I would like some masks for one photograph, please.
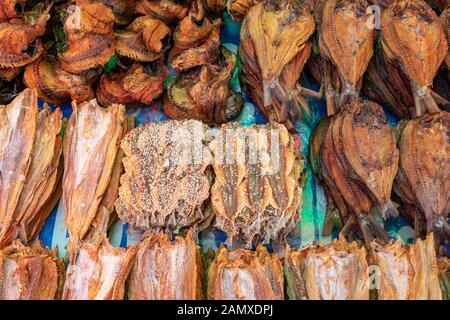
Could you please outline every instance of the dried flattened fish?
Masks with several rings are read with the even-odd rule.
[[[200,249],[194,239],[192,229],[187,234],[185,238],[181,236],[176,236],[174,241],[170,241],[168,235],[161,233],[153,234],[139,243],[137,250],[135,262],[131,271],[128,283],[127,299],[136,300],[198,300],[202,298],[202,290],[201,281],[203,273],[203,267],[200,255]]]
[[[212,207],[216,215],[216,226],[225,231],[228,236],[228,243],[232,243],[233,239],[241,239],[249,248],[255,240],[261,239],[265,243],[274,240],[283,241],[288,233],[295,228],[295,224],[300,216],[298,211],[302,202],[302,190],[300,186],[300,176],[303,169],[303,163],[298,153],[297,148],[292,137],[284,126],[276,123],[258,126],[256,125],[246,128],[234,123],[230,123],[222,126],[211,146],[214,156],[213,166],[216,179],[211,190],[211,199]]]
[[[136,5],[136,11],[140,14],[149,16],[163,21],[166,23],[171,23],[182,19],[187,16],[191,0],[182,1],[174,0],[139,0]]]
[[[230,0],[232,1],[227,1],[227,10],[231,17],[234,21],[242,21],[250,8],[252,6],[262,1],[263,0]]]
[[[92,243],[85,242],[81,245],[76,257],[73,262],[69,265],[64,285],[63,300],[123,300],[125,295],[125,282],[128,276],[133,263],[137,247],[133,245],[126,248],[114,248],[109,243],[106,236],[102,236]]]
[[[61,298],[64,281],[65,268],[62,260],[58,258],[58,249],[52,250],[43,247],[41,242],[37,242],[29,247],[24,246],[18,239],[9,246],[0,251],[0,273],[2,276],[0,279],[0,300],[55,300]]]
[[[297,251],[287,248],[284,263],[284,267],[287,284],[287,294],[290,299],[329,300],[369,300],[369,274],[365,248],[358,246],[357,242],[347,243],[342,235],[340,239],[327,246],[317,246],[307,247]]]
[[[115,23],[118,25],[126,25],[130,23],[133,19],[135,15],[136,7],[136,0],[99,0],[111,9],[115,17]]]
[[[207,289],[208,295],[208,299],[213,300],[284,300],[284,285],[283,268],[280,260],[277,254],[269,254],[266,248],[260,245],[255,251],[240,249],[235,249],[229,252],[224,246],[220,247],[216,257],[210,265],[208,273],[208,284]]]

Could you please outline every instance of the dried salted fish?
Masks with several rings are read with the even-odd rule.
[[[0,107],[0,224],[1,228],[0,233],[0,248],[10,242],[14,236],[13,230],[15,217],[16,208],[29,170],[38,122],[38,111],[36,91],[27,89],[17,96],[9,105]]]
[[[447,38],[447,42],[449,42],[450,40],[450,6],[442,12],[439,18],[443,28],[443,30],[445,33]],[[445,61],[448,70],[449,68],[450,70],[450,53],[448,49],[446,54]]]
[[[21,11],[19,10],[24,8],[26,3],[26,0],[4,0],[0,1],[0,21],[7,21],[11,19],[15,19],[20,18]]]
[[[301,89],[297,83],[304,65],[311,52],[311,45],[307,41],[313,33],[315,28],[314,20],[308,8],[299,1],[292,1],[266,0],[251,7],[242,24],[240,39],[239,53],[243,63],[241,78],[249,94],[256,102],[259,108],[269,121],[280,122],[286,122],[290,111],[298,114],[297,105],[296,99],[301,97]],[[287,123],[290,130],[291,124]],[[304,98],[301,103],[305,104]]]
[[[400,1],[396,1],[383,12],[381,24],[381,38],[383,51],[387,58],[396,63],[401,70],[408,76],[413,92],[415,104],[414,116],[420,116],[425,110],[429,112],[439,112],[440,110],[433,99],[429,88],[432,84],[437,71],[446,56],[448,47],[447,39],[437,16],[431,8],[423,0],[404,0]]]
[[[29,247],[24,246],[18,239],[9,246],[0,251],[0,273],[2,276],[0,279],[0,300],[51,300],[60,299],[63,287],[65,270],[64,263],[58,256],[58,249],[51,250],[48,248],[44,248],[41,242],[37,242]]]
[[[62,200],[64,205],[65,223],[70,236],[69,247],[69,252],[73,258],[80,241],[85,239],[89,232],[100,233],[107,231],[101,229],[107,227],[107,222],[102,225],[91,225],[99,214],[102,198],[105,194],[109,185],[119,148],[120,141],[127,127],[127,121],[124,106],[114,104],[105,109],[100,107],[94,99],[79,105],[75,102],[72,103],[73,113],[68,123],[65,135],[64,148],[64,171]]]
[[[231,17],[234,21],[242,21],[249,10],[251,6],[252,6],[262,1],[263,0],[229,0],[231,1],[227,1],[227,10]]]
[[[139,0],[136,6],[136,11],[140,14],[149,16],[163,21],[167,23],[176,22],[174,21],[181,20],[187,16],[191,0],[182,1],[174,0]]]
[[[202,290],[201,281],[203,273],[203,267],[200,255],[200,250],[194,239],[192,230],[190,230],[185,238],[181,236],[176,236],[174,241],[170,241],[168,235],[161,233],[153,234],[141,241],[138,245],[135,262],[130,274],[127,293],[128,299],[135,300],[198,300],[202,298]]]
[[[76,0],[76,9],[72,12],[68,12],[67,17],[64,23],[64,28],[66,39],[66,43],[63,49],[59,53],[59,62],[64,70],[71,73],[79,73],[105,65],[114,53],[115,47],[114,41],[113,26],[115,18],[112,10],[102,3]]]
[[[450,5],[450,1],[448,0],[426,0],[426,1],[432,8],[437,9],[441,11],[442,11]]]
[[[217,17],[220,18],[226,6],[227,0],[202,0],[204,7],[209,15],[213,17]]]
[[[48,13],[50,7],[34,19],[13,19],[9,21],[0,23],[0,68],[22,67],[30,63],[39,57],[44,51],[40,41],[38,38],[44,34],[46,28],[46,24],[50,17]]]
[[[324,4],[320,29],[319,34],[319,43],[322,56],[324,56],[335,65],[340,77],[342,87],[339,106],[343,106],[347,102],[357,99],[362,78],[373,54],[373,45],[375,33],[375,29],[370,27],[369,21],[371,17],[371,13],[367,12],[368,4],[366,0],[330,0]]]
[[[147,16],[142,16],[135,19],[124,31],[116,33],[116,51],[119,55],[124,56],[136,61],[145,62],[150,62],[158,59],[162,57],[165,45],[164,44],[169,37],[171,32],[168,26],[161,21]]]
[[[135,15],[136,5],[136,0],[99,0],[111,9],[115,17],[115,23],[118,25],[126,25],[130,23],[133,19]]]
[[[243,100],[236,92],[229,88],[229,82],[234,72],[236,64],[236,58],[231,52],[224,48],[221,49],[222,54],[217,64],[207,64],[195,69],[187,71],[177,76],[170,84],[164,96],[163,105],[164,112],[171,118],[176,120],[189,119],[193,119],[200,120],[209,124],[221,124],[234,119],[239,115],[243,105]]]
[[[168,74],[168,70],[162,61],[157,61],[152,63],[144,65],[134,63],[129,69],[122,73],[110,73],[103,75],[97,88],[97,98],[100,104],[107,106],[113,103],[119,103],[128,106],[148,105],[155,99],[162,94],[164,83]]]
[[[302,201],[302,190],[300,186],[300,177],[303,167],[303,162],[300,158],[293,138],[283,125],[275,123],[245,128],[235,123],[230,123],[222,126],[211,146],[214,156],[213,166],[216,178],[211,190],[211,199],[212,207],[216,215],[216,226],[225,231],[228,236],[228,243],[232,243],[233,239],[239,239],[250,248],[254,240],[262,239],[264,243],[274,240],[283,241],[286,235],[295,228],[296,221],[300,218],[299,211]]]
[[[110,245],[106,236],[98,238],[95,242],[82,244],[74,261],[69,265],[64,285],[63,300],[123,300],[125,295],[125,283],[133,263],[137,248],[133,245],[126,248],[115,248]]]
[[[218,57],[220,41],[220,20],[216,20],[212,23],[206,16],[205,9],[201,0],[196,0],[193,3],[188,16],[183,19],[177,26],[173,34],[174,46],[170,54],[170,59],[172,67],[179,72],[198,66],[216,61]]]
[[[121,178],[121,185],[119,191],[119,198],[116,203],[116,210],[120,218],[138,228],[168,229],[175,231],[209,221],[211,215],[207,210],[203,210],[203,204],[209,197],[210,182],[208,178],[210,156],[206,143],[208,128],[205,124],[194,120],[172,121],[142,125],[131,131],[122,142],[121,146],[125,153],[124,164],[125,172]]]
[[[229,251],[224,247],[219,248],[217,255],[209,267],[207,293],[210,300],[284,300],[284,286],[283,267],[277,255],[268,253],[266,248],[260,245],[255,251],[240,249]]]
[[[287,248],[284,263],[284,267],[287,285],[287,294],[290,299],[329,300],[369,300],[369,274],[365,248],[358,246],[357,242],[348,243],[342,235],[339,241],[334,241],[331,245],[325,246],[317,246],[307,247],[297,251]]]
[[[399,172],[396,178],[396,192],[401,198],[403,202],[408,203],[418,208],[426,222],[426,233],[434,232],[438,246],[444,244],[450,237],[450,227],[447,220],[450,209],[450,143],[449,139],[450,133],[450,114],[444,111],[439,113],[424,116],[399,123],[399,147],[400,153]]]
[[[80,103],[94,98],[94,92],[92,88],[92,83],[98,78],[99,74],[96,70],[89,70],[83,73],[77,74],[69,73],[62,68],[58,60],[50,56],[45,56],[26,66],[24,74],[24,81],[29,88],[36,89],[38,93],[38,97],[45,102],[53,104],[58,104],[72,100],[76,101]]]
[[[376,263],[380,269],[379,278],[379,286],[378,295],[380,300],[441,300],[442,296],[438,278],[439,274],[435,249],[434,238],[431,233],[425,240],[417,239],[416,243],[411,245],[402,245],[399,239],[397,242],[385,245],[381,245],[375,241],[371,243],[375,258]]]

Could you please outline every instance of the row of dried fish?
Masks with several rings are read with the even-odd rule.
[[[374,254],[374,265],[370,264],[365,248],[346,241],[342,238],[328,246],[316,245],[298,250],[293,250],[288,247],[284,258],[280,259],[277,254],[271,254],[261,245],[254,251],[240,249],[228,250],[224,247],[219,248],[208,267],[203,263],[199,247],[195,242],[193,232],[189,231],[186,237],[178,236],[172,241],[162,233],[154,234],[127,248],[112,248],[106,238],[100,237],[95,243],[83,243],[75,259],[69,266],[65,275],[63,261],[57,258],[57,252],[44,249],[39,243],[27,248],[18,241],[0,251],[0,299],[115,300],[119,299],[150,300],[180,299],[185,300],[214,299],[237,300],[260,299],[269,300],[278,299],[341,300],[366,300],[377,297],[383,300],[435,300],[448,299],[448,285],[449,259],[443,258],[437,262],[432,235],[411,245],[404,245],[397,241],[384,246],[375,241],[371,244]],[[206,293],[202,288],[203,279],[207,280]]]

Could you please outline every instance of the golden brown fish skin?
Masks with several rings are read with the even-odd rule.
[[[30,167],[33,145],[35,140],[38,121],[38,116],[37,95],[35,90],[26,89],[15,98],[9,105],[0,107],[0,222],[1,226],[0,233],[0,248],[6,245],[11,241],[13,236],[12,229],[14,226],[16,208]]]
[[[123,31],[116,33],[116,53],[129,58],[135,61],[146,62],[150,62],[161,58],[164,52],[165,43],[171,32],[168,26],[163,22],[157,19],[152,18],[148,16],[142,16],[137,18]]]
[[[141,241],[138,245],[135,262],[129,276],[127,296],[131,300],[198,300],[202,299],[202,288],[201,281],[203,273],[203,265],[200,254],[200,247],[195,243],[192,228],[185,237],[177,235],[173,241],[170,240],[167,234],[159,233],[153,234]]]
[[[130,23],[135,15],[136,5],[137,0],[100,0],[100,2],[111,8],[112,11],[115,17],[115,23],[118,25],[126,25]]]
[[[72,100],[76,101],[79,103],[90,100],[94,98],[94,92],[92,88],[92,83],[98,79],[99,72],[93,70],[89,70],[80,74],[69,73],[63,69],[58,61],[50,57],[41,56],[40,58],[25,67],[24,78],[25,84],[30,88],[35,88],[38,92],[38,97],[45,102],[53,104],[58,104]]]
[[[300,97],[301,93],[294,90],[280,78],[286,68],[287,75],[291,73],[295,84],[300,76],[301,69],[310,53],[310,47],[307,43],[315,28],[314,19],[306,5],[297,1],[265,0],[251,7],[243,22],[241,30],[239,52],[244,66],[240,75],[242,83],[246,86],[248,94],[255,100],[259,108],[269,121],[286,123],[290,130],[292,125],[289,115],[296,117],[299,113],[296,99]],[[299,64],[291,63],[301,55]],[[303,51],[308,49],[307,54]]]
[[[15,19],[20,18],[20,12],[16,9],[19,5],[22,9],[25,5],[27,0],[3,0],[1,1],[0,2],[0,22],[7,21],[11,19]]]
[[[227,10],[231,17],[234,21],[242,21],[249,10],[251,6],[252,6],[262,1],[263,0],[230,0],[232,1],[227,1]]]
[[[126,248],[115,248],[110,245],[105,235],[101,235],[94,243],[85,242],[81,245],[76,257],[72,263],[68,266],[62,299],[65,300],[123,300],[125,296],[125,283],[133,264],[137,248],[136,246],[132,245]]]
[[[429,234],[425,240],[417,239],[415,244],[409,245],[402,245],[399,238],[396,242],[385,245],[381,245],[375,241],[371,243],[375,258],[376,263],[380,269],[380,287],[378,291],[379,300],[442,300],[442,295],[438,280],[439,272],[437,262],[434,239],[433,234]]]
[[[219,248],[217,255],[209,267],[207,292],[209,300],[284,300],[284,287],[283,268],[280,260],[276,254],[268,254],[266,247],[259,246],[256,251],[257,252],[243,249],[236,249],[229,251],[223,246]]]
[[[217,64],[207,64],[193,70],[185,72],[176,77],[170,84],[164,96],[163,105],[164,112],[171,118],[176,120],[189,119],[193,119],[200,120],[209,124],[221,124],[229,121],[238,116],[243,106],[243,102],[239,95],[229,88],[229,82],[235,69],[236,63],[236,56],[224,48],[221,51],[221,55]]]
[[[319,42],[321,53],[326,59],[333,63],[339,73],[342,86],[339,107],[358,98],[360,84],[361,80],[373,54],[375,32],[375,28],[370,28],[368,23],[372,14],[367,12],[368,4],[366,0],[331,0],[324,4],[319,35]]]
[[[162,20],[166,23],[171,23],[182,19],[187,16],[191,0],[178,2],[179,1],[163,0],[140,0],[137,2],[136,9],[137,13],[150,16],[156,19]]]
[[[381,24],[381,38],[383,51],[386,56],[397,64],[400,69],[408,76],[414,96],[415,104],[414,116],[419,116],[426,111],[431,113],[435,112],[439,112],[439,108],[431,95],[430,88],[437,71],[439,67],[444,60],[447,53],[448,43],[444,32],[437,16],[433,10],[422,0],[404,0],[400,1],[396,1],[383,12]]]
[[[439,113],[427,115],[407,121],[401,122],[398,129],[399,131],[400,169],[396,179],[396,191],[405,203],[409,203],[417,207],[426,220],[426,233],[434,232],[438,247],[449,240],[450,227],[447,221],[447,217],[450,210],[450,179],[449,175],[450,169],[449,140],[450,116],[448,112],[443,111]]]
[[[34,143],[29,171],[16,208],[14,225],[20,229],[21,233],[21,239],[26,243],[34,239],[28,237],[27,229],[31,229],[36,226],[31,225],[31,222],[36,219],[45,219],[49,215],[39,218],[37,217],[46,203],[52,196],[52,194],[55,189],[60,172],[58,172],[62,150],[62,138],[60,134],[62,125],[62,112],[58,107],[53,113],[46,105],[39,113],[36,137]],[[38,229],[33,232],[41,231]]]
[[[366,250],[355,242],[348,243],[342,235],[339,240],[335,240],[332,244],[326,246],[318,245],[308,247],[295,251],[288,246],[286,252],[284,263],[285,274],[287,281],[287,293],[290,299],[298,300],[302,299],[317,300],[369,300],[369,274]]]
[[[65,270],[63,261],[58,258],[58,249],[52,250],[48,248],[44,248],[41,242],[37,242],[28,247],[22,244],[19,240],[15,240],[12,244],[0,251],[0,290],[0,300],[57,300],[61,298],[62,288],[64,281]]]
[[[228,236],[228,244],[232,243],[233,239],[240,239],[247,247],[251,247],[253,241],[260,238],[265,244],[272,239],[278,241],[283,241],[286,235],[295,228],[295,224],[299,217],[299,211],[302,201],[302,190],[300,186],[300,176],[303,169],[303,162],[298,154],[293,138],[283,125],[274,123],[260,126],[256,125],[246,128],[234,123],[229,123],[222,126],[211,146],[214,157],[213,167],[216,178],[211,190],[211,203],[216,216],[216,226],[225,231]],[[250,147],[255,153],[249,153]],[[258,158],[249,158],[254,155]]]
[[[144,66],[138,63],[134,63],[128,70],[122,73],[110,73],[103,75],[97,88],[97,98],[100,104],[106,106],[115,103],[120,103],[130,107],[138,106],[142,104],[148,105],[154,100],[162,94],[164,83],[168,74],[168,69],[161,61],[157,61],[150,65]]]
[[[450,40],[450,6],[444,10],[441,14],[439,18],[439,19],[447,38],[447,42],[449,42]],[[447,67],[447,69],[450,69],[450,54],[449,50],[447,50],[447,54],[445,58],[445,63]]]
[[[209,210],[204,210],[204,203],[209,197],[210,182],[208,177],[210,160],[209,150],[206,145],[210,129],[203,123],[193,120],[184,121],[171,121],[142,125],[129,132],[122,142],[121,146],[125,154],[124,163],[125,172],[121,178],[121,185],[119,191],[119,198],[116,203],[116,210],[120,218],[138,228],[164,230],[178,230],[190,227],[208,220],[210,216]],[[195,148],[195,156],[191,153]]]
[[[103,196],[108,187],[121,140],[126,123],[125,106],[113,104],[106,109],[99,106],[94,99],[79,106],[76,102],[72,102],[73,112],[66,129],[64,144],[64,166],[65,170],[63,180],[63,193],[62,197],[64,208],[66,226],[69,232],[70,239],[69,244],[69,253],[73,256],[79,243],[86,235],[92,222],[96,216]]]
[[[113,25],[115,18],[112,10],[102,3],[98,2],[92,2],[81,0],[77,0],[75,3],[77,7],[76,11],[68,14],[63,27],[67,37],[67,45],[65,49],[59,56],[59,62],[64,70],[71,73],[81,73],[91,69],[101,67],[106,64],[114,53],[115,49],[115,44],[113,30]]]
[[[22,67],[30,63],[39,57],[44,51],[40,41],[38,38],[44,34],[46,28],[46,24],[50,17],[49,12],[50,8],[41,13],[39,17],[32,23],[28,22],[23,19],[13,19],[9,21],[0,23],[0,68]],[[33,52],[29,53],[26,51],[33,42],[35,45]]]

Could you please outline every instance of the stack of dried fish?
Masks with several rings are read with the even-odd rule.
[[[79,105],[73,101],[73,113],[68,123],[65,135],[64,148],[64,163],[63,192],[62,197],[64,208],[66,226],[70,235],[69,250],[72,261],[82,240],[95,240],[107,230],[118,192],[119,179],[122,169],[122,153],[119,149],[120,142],[129,128],[124,106],[115,104],[106,109],[99,106],[94,99]]]
[[[120,180],[119,198],[116,203],[116,209],[121,219],[139,228],[177,231],[210,221],[211,215],[209,211],[204,209],[204,203],[209,197],[210,182],[209,175],[210,156],[206,143],[208,128],[204,123],[193,120],[154,123],[140,126],[128,133],[122,142],[122,148],[125,154],[124,163],[125,171]]]
[[[216,215],[216,225],[227,233],[229,245],[235,239],[242,241],[247,247],[251,247],[253,242],[261,239],[265,244],[272,240],[282,241],[295,227],[297,221],[300,217],[299,212],[302,202],[302,190],[300,186],[300,176],[303,169],[303,163],[298,153],[297,148],[292,137],[283,125],[274,123],[260,126],[255,125],[247,128],[234,123],[223,125],[215,139],[211,144],[214,157],[213,167],[216,178],[211,190],[211,197],[212,207]]]
[[[136,7],[136,12],[142,15],[147,15],[153,18],[158,19],[166,23],[171,23],[182,19],[187,16],[189,9],[192,0],[181,1],[173,0],[137,0]]]
[[[177,235],[174,241],[170,241],[168,235],[160,233],[153,234],[140,242],[137,249],[136,260],[130,274],[128,282],[128,299],[135,300],[198,300],[202,298],[202,290],[201,281],[203,274],[203,266],[200,254],[200,250],[194,239],[192,230],[190,230],[185,238]]]
[[[28,89],[19,94],[8,106],[0,106],[0,243],[0,247],[7,245],[18,235],[26,242],[35,240],[48,216],[59,198],[60,190],[59,182],[62,172],[60,166],[60,159],[62,147],[60,132],[62,123],[62,115],[59,109],[52,113],[46,106],[38,112],[36,92]]]
[[[256,103],[263,114],[269,121],[286,123],[288,129],[292,129],[292,123],[288,119],[290,114],[295,116],[303,113],[301,106],[308,110],[306,101],[301,95],[304,91],[298,83],[301,72],[311,52],[311,44],[307,41],[313,33],[315,28],[314,20],[308,8],[299,1],[290,0],[286,1],[274,0],[266,0],[251,7],[243,22],[240,37],[239,55],[243,63],[243,68],[240,76],[247,93]]]
[[[53,300],[61,298],[64,281],[65,268],[62,260],[58,258],[58,249],[52,251],[48,248],[44,248],[40,242],[35,243],[30,247],[26,247],[18,240],[13,242],[10,246],[0,250],[0,284],[0,300]]]
[[[369,300],[369,275],[368,264],[366,258],[366,251],[364,247],[359,247],[356,242],[348,243],[342,236],[339,240],[334,242],[328,246],[316,246],[308,247],[295,251],[287,247],[284,263],[284,267],[287,284],[287,294],[290,299],[329,300]]]
[[[219,248],[217,255],[211,264],[208,273],[208,282],[207,291],[208,299],[213,300],[284,300],[284,285],[283,268],[277,254],[269,254],[264,246],[258,246],[255,252],[242,249],[236,249],[230,252],[224,247]]]
[[[450,114],[444,111],[439,113],[426,115],[408,121],[404,121],[399,124],[399,146],[400,154],[399,171],[396,179],[395,190],[405,204],[412,207],[416,213],[414,223],[419,234],[434,232],[437,244],[442,245],[450,239],[450,226],[447,221],[450,210],[450,143],[449,139],[450,133]],[[421,225],[423,220],[425,224]]]
[[[433,235],[431,234],[425,240],[417,239],[416,243],[412,245],[402,245],[400,240],[394,243],[382,245],[375,241],[371,245],[374,252],[376,263],[380,269],[376,281],[379,287],[378,296],[380,300],[442,300],[442,294],[439,283],[437,262]]]
[[[62,299],[67,300],[120,300],[124,299],[125,293],[125,283],[133,263],[137,247],[132,245],[127,248],[113,248],[105,237],[100,237],[92,243],[83,243],[80,247],[75,259],[68,266]]]

